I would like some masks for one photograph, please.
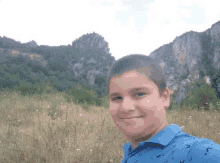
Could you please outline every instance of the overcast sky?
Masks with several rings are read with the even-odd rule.
[[[0,37],[5,36],[24,43],[34,40],[40,45],[58,46],[72,44],[72,41],[84,34],[95,32],[101,35],[109,43],[110,53],[114,56],[116,60],[126,55],[138,53],[148,55],[157,48],[174,40],[176,36],[179,36],[186,32],[191,30],[199,32],[204,31],[220,20],[220,1],[214,0],[128,0],[0,0]]]

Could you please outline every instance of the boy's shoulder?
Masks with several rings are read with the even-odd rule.
[[[131,143],[127,143],[123,145],[124,151],[124,160],[127,160],[127,163],[131,161],[136,161],[140,162],[144,160],[151,162],[181,162],[189,163],[197,162],[204,163],[208,162],[212,163],[220,163],[220,145],[209,139],[202,138],[196,137],[187,133],[182,132],[181,128],[175,124],[171,124],[150,139],[146,141],[139,143],[138,147],[132,150]]]

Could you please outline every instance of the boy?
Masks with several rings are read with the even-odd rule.
[[[178,125],[174,124],[169,125],[166,119],[166,115],[165,108],[169,107],[170,103],[170,92],[166,85],[162,72],[162,69],[156,61],[148,56],[135,54],[126,56],[116,61],[111,67],[108,73],[107,79],[107,83],[110,100],[110,113],[115,124],[122,133],[128,138],[130,142],[123,145],[124,155],[121,163],[162,163],[166,162],[173,163],[220,163],[220,145],[219,145],[208,139],[198,138],[183,132]]]

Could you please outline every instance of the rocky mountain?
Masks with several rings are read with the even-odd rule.
[[[31,41],[23,44],[26,45],[27,47],[31,47],[34,48],[38,47],[37,43],[33,40]]]
[[[71,85],[71,81],[78,81],[74,84],[79,84],[78,80],[83,83],[88,83],[92,87],[96,89],[103,89],[99,93],[100,96],[107,94],[106,78],[108,70],[115,60],[109,51],[110,50],[108,44],[103,37],[98,34],[94,32],[92,33],[87,33],[73,41],[72,45],[64,46],[53,46],[53,47],[42,45],[38,46],[36,42],[34,41],[22,44],[12,39],[6,37],[0,38],[0,49],[2,52],[6,50],[12,56],[20,54],[24,56],[28,56],[31,60],[35,60],[40,61],[44,68],[51,70],[45,74],[49,73],[52,78],[57,78],[57,76],[60,76],[59,80],[71,79],[72,80],[67,82]],[[50,76],[41,77],[41,80],[44,80]],[[34,72],[30,74],[36,76],[38,72]],[[68,84],[59,84],[65,87]],[[59,70],[59,67],[66,69],[64,70]],[[68,74],[68,76],[62,75],[64,74]]]
[[[2,52],[6,49],[13,54],[17,53],[26,54],[23,56],[28,56],[32,59],[37,58],[41,62],[43,66],[47,68],[49,72],[45,73],[55,78],[59,75],[59,80],[69,80],[65,83],[60,83],[60,86],[64,87],[69,83],[71,86],[72,81],[80,81],[88,84],[96,89],[102,89],[99,93],[100,96],[107,94],[106,76],[109,69],[115,61],[115,57],[111,55],[109,46],[105,39],[97,33],[94,32],[85,34],[72,42],[73,45],[52,47],[48,46],[38,46],[36,42],[34,41],[22,44],[12,39],[6,37],[0,38],[0,47]],[[220,99],[220,64],[219,60],[220,46],[220,21],[210,26],[212,27],[203,32],[189,31],[175,38],[171,43],[163,45],[151,53],[149,56],[159,61],[169,89],[176,93],[175,102],[179,104],[181,100],[185,98],[187,93],[185,87],[189,83],[195,80],[192,76],[193,72],[196,74],[197,78],[204,79],[215,88]],[[41,76],[41,81],[49,76]],[[37,72],[33,72],[34,75],[37,75]],[[59,70],[59,67],[64,70]]]
[[[220,21],[210,26],[212,27],[203,32],[199,32],[191,31],[185,33],[180,36],[175,38],[171,43],[163,45],[151,53],[150,52],[150,57],[158,60],[163,70],[163,73],[167,82],[168,87],[172,90],[176,92],[175,102],[179,104],[186,96],[187,92],[184,86],[191,81],[194,81],[191,74],[195,73],[198,78],[203,79],[203,78],[207,79],[206,82],[212,85],[218,93],[218,97],[220,98],[220,76],[219,72],[220,64],[219,57],[220,59]]]
[[[108,70],[115,60],[115,59],[111,54],[109,51],[108,43],[105,41],[103,37],[98,34],[93,32],[93,33],[84,35],[72,42],[72,44],[73,48],[77,49],[82,53],[81,57],[77,63],[73,64],[69,62],[69,66],[73,72],[75,76],[76,77],[80,77],[82,73],[87,73],[86,77],[89,82],[90,85],[95,85],[95,79],[99,76],[105,77],[107,76],[107,72]],[[89,66],[93,67],[92,68],[85,72],[85,69]],[[107,88],[107,86],[104,87]]]
[[[21,43],[20,41],[17,41],[11,38],[9,38],[5,36],[1,37],[0,35],[0,47],[5,47],[3,48],[10,49],[21,50],[26,47],[30,47],[35,48],[38,46],[36,42],[33,40],[29,42],[25,43]]]
[[[79,38],[75,40],[72,42],[72,46],[75,48],[79,48],[77,49],[82,50],[89,48],[94,49],[101,49],[108,55],[110,55],[109,50],[110,50],[108,44],[104,39],[103,37],[98,34],[94,32],[90,34],[85,34]]]

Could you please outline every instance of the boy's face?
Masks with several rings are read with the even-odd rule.
[[[147,140],[153,136],[167,125],[165,109],[167,107],[169,107],[170,101],[170,94],[168,89],[166,89],[161,97],[159,95],[159,91],[157,86],[154,82],[150,80],[145,76],[135,71],[130,71],[125,73],[120,77],[113,77],[110,81],[109,89],[110,105],[110,113],[115,124],[121,132],[122,132],[135,144],[134,142],[140,140]],[[139,90],[134,90],[140,87],[144,87]],[[111,95],[115,93],[118,94]]]

